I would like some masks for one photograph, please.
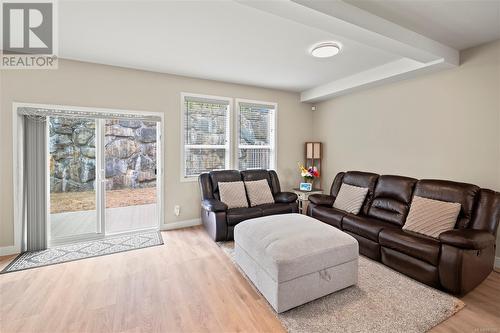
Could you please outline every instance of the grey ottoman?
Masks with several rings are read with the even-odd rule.
[[[235,251],[235,260],[242,269],[275,310],[279,313],[352,285],[357,283],[358,267],[358,243],[353,237],[335,228],[308,216],[297,214],[283,214],[251,219],[240,223],[234,228]]]

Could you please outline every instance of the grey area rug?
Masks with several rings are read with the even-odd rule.
[[[359,262],[358,284],[305,304],[280,314],[276,314],[284,327],[289,332],[407,332],[425,332],[460,311],[465,305],[461,300],[420,283],[379,263],[360,255]],[[231,259],[234,264],[234,242],[218,242],[220,247]],[[258,291],[248,278],[242,273],[254,289]]]
[[[109,237],[105,239],[78,243],[50,248],[45,250],[22,253],[0,272],[0,274],[44,266],[71,261],[94,257],[149,247],[163,244],[163,240],[160,232],[156,231],[149,232]]]

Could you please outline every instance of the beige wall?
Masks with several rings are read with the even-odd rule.
[[[353,170],[371,171],[383,174],[398,174],[420,178],[436,178],[467,182],[500,191],[500,41],[464,51],[461,55],[461,67],[363,91],[340,97],[318,104],[313,117],[314,139],[324,142],[324,178],[331,180],[338,171]],[[497,256],[500,256],[500,236],[497,248]]]
[[[165,223],[194,219],[199,217],[199,190],[197,182],[180,182],[181,167],[180,156],[180,92],[187,92],[277,102],[278,106],[278,172],[283,188],[289,189],[300,181],[296,170],[297,162],[303,159],[303,142],[309,139],[312,132],[312,120],[310,108],[307,104],[300,103],[298,94],[268,89],[169,75],[73,61],[60,61],[58,70],[13,71],[0,71],[1,78],[0,111],[0,144],[2,160],[0,162],[0,247],[13,245],[12,150],[12,101],[80,106],[88,106],[161,112],[165,114],[165,219]],[[181,205],[181,215],[177,218],[172,211],[176,204]]]
[[[165,223],[198,218],[198,184],[180,182],[180,91],[278,102],[279,106],[278,129],[278,170],[284,188],[292,188],[298,181],[295,164],[303,159],[303,141],[313,138],[324,142],[324,154],[323,183],[330,183],[337,172],[352,169],[405,175],[420,178],[429,177],[469,182],[500,191],[500,41],[462,52],[462,66],[457,68],[351,94],[318,104],[317,111],[311,113],[309,105],[300,103],[297,94],[254,87],[70,61],[61,61],[59,71],[0,71],[0,154],[3,158],[0,163],[0,246],[13,245],[12,195],[12,101],[25,102],[145,110],[165,113],[165,144],[166,172]],[[178,218],[172,213],[175,204],[181,205],[181,214]],[[500,257],[500,245],[496,254]]]

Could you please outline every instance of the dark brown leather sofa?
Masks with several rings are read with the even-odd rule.
[[[277,214],[294,213],[298,213],[297,195],[293,193],[281,191],[279,180],[275,171],[271,170],[249,170],[245,171],[229,170],[206,172],[199,176],[199,182],[201,190],[201,219],[208,233],[214,241],[219,241],[232,240],[234,227],[243,220],[264,216]],[[238,208],[228,209],[227,205],[220,201],[218,182],[251,181],[260,180],[266,178],[271,189],[275,203],[246,208]]]
[[[430,179],[419,180],[407,177],[387,175],[379,175],[372,173],[352,171],[338,173],[331,186],[330,195],[310,195],[308,210],[309,215],[342,230],[356,238],[359,243],[360,253],[372,259],[379,261],[392,268],[428,285],[455,294],[462,295],[470,291],[483,281],[493,269],[494,265],[496,235],[500,217],[500,193],[470,184]],[[461,204],[461,210],[454,230],[444,232],[436,239],[402,229],[414,195]],[[332,207],[342,183],[369,188],[368,195],[358,215],[347,214]]]

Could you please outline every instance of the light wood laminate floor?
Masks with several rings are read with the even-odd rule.
[[[264,300],[248,283],[217,245],[209,239],[200,226],[176,231],[162,232],[166,245],[23,271],[0,275],[0,332],[182,332],[282,332],[283,328]],[[492,273],[486,281],[463,299],[467,305],[465,309],[435,328],[433,332],[500,332],[500,273]],[[0,268],[4,267],[13,257],[2,257],[0,261]]]

